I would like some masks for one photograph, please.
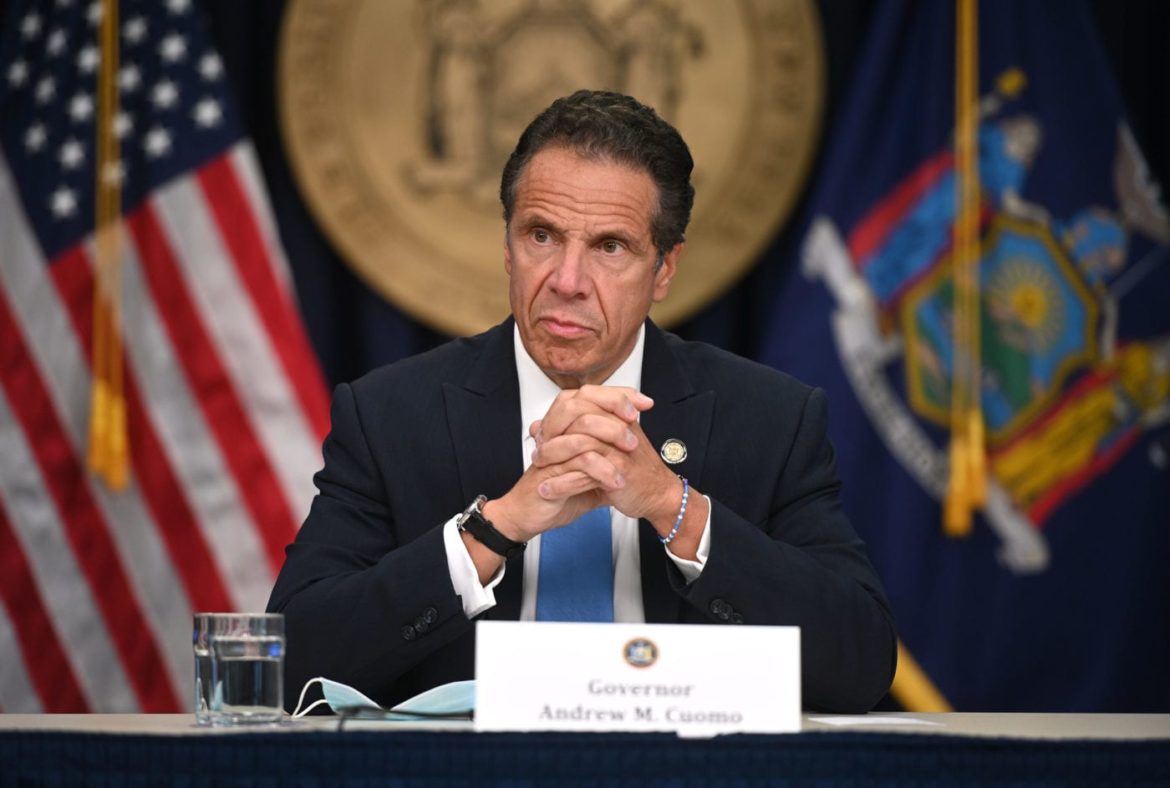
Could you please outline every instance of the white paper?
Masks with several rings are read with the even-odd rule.
[[[706,736],[736,732],[791,733],[801,730],[799,629],[792,627],[716,626],[481,621],[477,624],[476,681],[476,730],[674,731],[687,736]]]

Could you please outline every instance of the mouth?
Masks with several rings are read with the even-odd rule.
[[[538,323],[550,334],[561,339],[576,339],[593,333],[590,327],[567,318],[548,317],[539,318]]]

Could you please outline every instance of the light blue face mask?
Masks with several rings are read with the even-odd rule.
[[[466,714],[474,710],[475,700],[475,680],[466,680],[448,683],[428,690],[392,708],[389,712],[402,712],[401,720],[416,719],[413,715],[431,715]],[[328,705],[336,713],[355,708],[382,709],[377,703],[353,687],[322,677],[316,677],[305,683],[292,716],[298,719],[323,703]],[[315,683],[320,684],[324,696],[301,711],[306,692]],[[395,719],[394,715],[388,715],[385,719]]]
[[[322,704],[327,704],[335,713],[339,713],[343,710],[357,707],[361,708],[380,709],[378,704],[353,687],[322,677],[315,677],[306,682],[299,697],[297,707],[292,713],[293,718],[302,717]],[[314,683],[320,684],[324,697],[314,702],[301,711],[306,693]]]

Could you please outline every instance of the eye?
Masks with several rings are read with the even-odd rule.
[[[616,254],[624,250],[624,246],[621,242],[611,239],[602,242],[601,247],[602,251],[607,254]]]
[[[539,228],[532,231],[532,237],[535,242],[539,244],[547,244],[551,239],[549,232]]]

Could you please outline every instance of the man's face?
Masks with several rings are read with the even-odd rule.
[[[513,213],[505,236],[505,266],[510,278],[510,305],[526,350],[542,370],[563,389],[601,383],[625,360],[636,342],[637,333],[652,304],[665,298],[683,246],[680,242],[664,256],[663,265],[655,272],[656,250],[652,242],[650,220],[658,204],[658,191],[649,173],[603,160],[587,160],[567,148],[544,148],[531,159],[517,183]]]

